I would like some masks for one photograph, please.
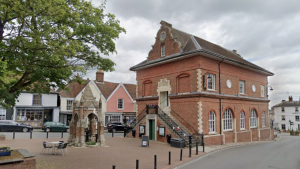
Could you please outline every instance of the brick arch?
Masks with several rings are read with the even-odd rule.
[[[213,111],[215,112],[216,118],[218,114],[216,113],[217,111],[216,110],[212,108],[213,109],[211,109],[207,112],[207,116],[209,116],[210,112]]]
[[[251,110],[250,108],[250,116],[251,118],[251,113],[254,108],[256,115],[257,119],[259,116],[258,115],[258,111],[254,106]]]
[[[229,109],[231,110],[233,118],[236,118],[235,113],[231,107],[229,106],[225,107],[225,110],[224,110],[222,115],[223,116],[226,110]],[[224,117],[222,117],[222,118],[223,118]]]
[[[191,91],[190,73],[185,73],[187,72],[183,73],[182,73],[176,76],[176,85],[177,83],[176,87],[177,85],[176,91],[177,89],[176,93],[186,93]]]

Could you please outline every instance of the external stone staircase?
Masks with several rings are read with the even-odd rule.
[[[185,144],[188,148],[189,144],[189,136],[191,136],[191,142],[192,142],[191,146],[194,147],[196,146],[196,142],[198,142],[200,146],[200,140],[195,137],[190,131],[175,118],[171,116],[170,116],[165,113],[160,109],[159,109],[158,113],[158,117],[166,124],[169,129],[173,131],[174,134],[185,141]]]
[[[166,128],[167,127],[176,135],[180,138],[184,140],[187,148],[189,145],[189,136],[191,136],[191,140],[192,144],[191,145],[192,147],[196,147],[196,142],[198,142],[198,145],[201,145],[201,138],[198,133],[192,133],[183,125],[175,118],[173,116],[169,116],[169,115],[159,108],[157,108],[157,114],[158,118],[166,124]],[[148,109],[148,112],[146,108],[136,117],[136,118],[131,126],[132,126],[134,130],[138,124],[146,117],[146,114],[156,114],[155,109]],[[127,134],[131,133],[133,131],[129,131]]]

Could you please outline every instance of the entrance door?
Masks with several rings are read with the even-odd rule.
[[[160,107],[163,108],[169,106],[168,103],[168,91],[164,91],[166,92],[160,92]]]
[[[155,142],[155,120],[149,120],[149,140],[154,140]]]

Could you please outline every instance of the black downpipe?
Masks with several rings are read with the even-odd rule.
[[[221,59],[223,60],[218,63],[219,75],[219,106],[220,120],[220,142],[222,146],[222,121],[221,123],[222,119],[222,115],[221,104],[221,78],[220,65],[224,60],[224,58]]]

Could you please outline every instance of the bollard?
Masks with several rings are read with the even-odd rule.
[[[158,156],[154,155],[154,169],[157,169],[157,157]]]
[[[196,142],[196,155],[198,155],[198,142]]]
[[[61,137],[62,139],[63,137],[63,132],[62,130]]]
[[[48,131],[46,137],[48,140]]]
[[[126,129],[124,127],[124,137],[126,137]]]
[[[114,165],[113,164],[112,169],[116,169],[116,166]]]
[[[30,133],[30,139],[32,139],[32,130]]]
[[[205,152],[205,147],[204,149],[205,145],[203,142],[203,152]]]
[[[204,144],[204,136],[203,132],[201,136],[202,138],[202,147]]]
[[[169,150],[169,165],[171,165],[171,152]]]
[[[139,169],[139,160],[137,158],[136,163],[136,169]]]
[[[112,128],[112,137],[114,137],[114,130]]]
[[[182,161],[182,150],[181,148],[180,157],[180,161]]]
[[[13,139],[15,139],[15,131],[13,131]]]
[[[191,157],[191,147],[192,141],[191,140],[191,136],[189,136],[189,157]]]

